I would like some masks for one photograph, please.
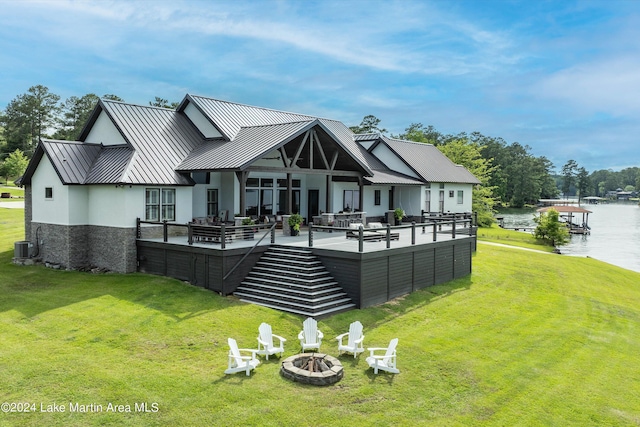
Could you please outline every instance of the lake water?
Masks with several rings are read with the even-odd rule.
[[[572,235],[570,243],[559,248],[564,255],[581,256],[587,256],[634,271],[640,272],[640,207],[636,204],[601,204],[599,205],[583,205],[581,206],[593,212],[589,214],[588,221],[591,231],[591,235]],[[533,220],[535,210],[504,210],[499,215],[505,217],[505,227],[509,228],[518,227],[535,227]]]

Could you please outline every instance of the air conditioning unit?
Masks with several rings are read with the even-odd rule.
[[[28,241],[17,241],[19,242],[15,242],[14,253],[14,257],[17,258],[28,258],[29,256],[29,252],[30,242]]]

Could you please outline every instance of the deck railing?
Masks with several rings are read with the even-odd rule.
[[[449,235],[453,239],[463,231],[466,235],[473,236],[476,229],[474,216],[470,214],[455,214],[446,218],[442,217],[432,218],[420,223],[413,222],[406,224],[395,226],[388,224],[382,228],[370,228],[363,226],[356,229],[331,226],[322,226],[310,224],[308,228],[308,246],[313,248],[315,232],[343,232],[358,241],[358,252],[364,252],[364,241],[374,240],[386,242],[386,248],[391,248],[391,242],[405,237],[398,230],[410,229],[411,245],[416,245],[416,237],[418,233],[424,234],[431,233],[431,242],[438,242],[438,235]],[[187,242],[190,246],[197,240],[204,242],[219,243],[221,249],[225,249],[227,245],[234,237],[250,235],[253,240],[254,231],[260,229],[267,229],[267,231],[255,244],[249,253],[269,234],[271,235],[271,244],[276,243],[275,223],[259,224],[237,226],[222,224],[218,225],[196,224],[192,223],[184,224],[176,223],[143,221],[138,218],[136,222],[136,235],[138,239],[142,238],[142,224],[162,226],[163,242],[168,242],[170,227],[186,228]]]
[[[399,240],[399,233],[393,233],[394,230],[411,229],[411,245],[416,245],[416,239],[417,229],[422,228],[422,234],[426,234],[426,229],[429,225],[432,235],[432,241],[436,243],[438,234],[444,234],[442,230],[442,225],[451,225],[450,236],[455,240],[458,228],[462,228],[470,236],[474,235],[475,230],[473,220],[473,218],[459,219],[453,218],[446,221],[442,220],[437,222],[428,223],[419,223],[413,222],[407,225],[392,226],[388,223],[385,228],[368,228],[363,226],[356,229],[330,226],[325,226],[309,225],[308,247],[313,247],[314,241],[314,232],[321,231],[354,233],[354,237],[357,237],[359,252],[364,252],[364,242],[367,240],[377,240],[377,236],[367,235],[364,233],[379,233],[380,240],[386,241],[386,248],[391,248],[391,240]]]

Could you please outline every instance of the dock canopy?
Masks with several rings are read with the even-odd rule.
[[[562,216],[566,218],[569,228],[569,232],[575,234],[590,234],[590,228],[588,225],[588,215],[593,212],[581,207],[571,205],[561,206],[555,205],[557,206],[551,206],[538,209],[537,212],[541,214],[553,209],[559,212]],[[578,216],[578,214],[582,214],[582,221],[580,225],[573,222],[573,218]]]

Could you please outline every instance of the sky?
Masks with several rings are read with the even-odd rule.
[[[44,85],[64,100],[71,96],[115,94],[131,103],[146,105],[157,96],[172,101],[181,101],[187,93],[240,103],[336,119],[350,126],[359,124],[365,115],[375,115],[390,136],[401,134],[413,123],[433,126],[444,135],[476,132],[529,146],[533,155],[548,157],[559,171],[570,158],[589,171],[640,166],[640,0],[532,0],[316,1],[295,0],[141,1],[0,0],[0,109],[35,85]]]

